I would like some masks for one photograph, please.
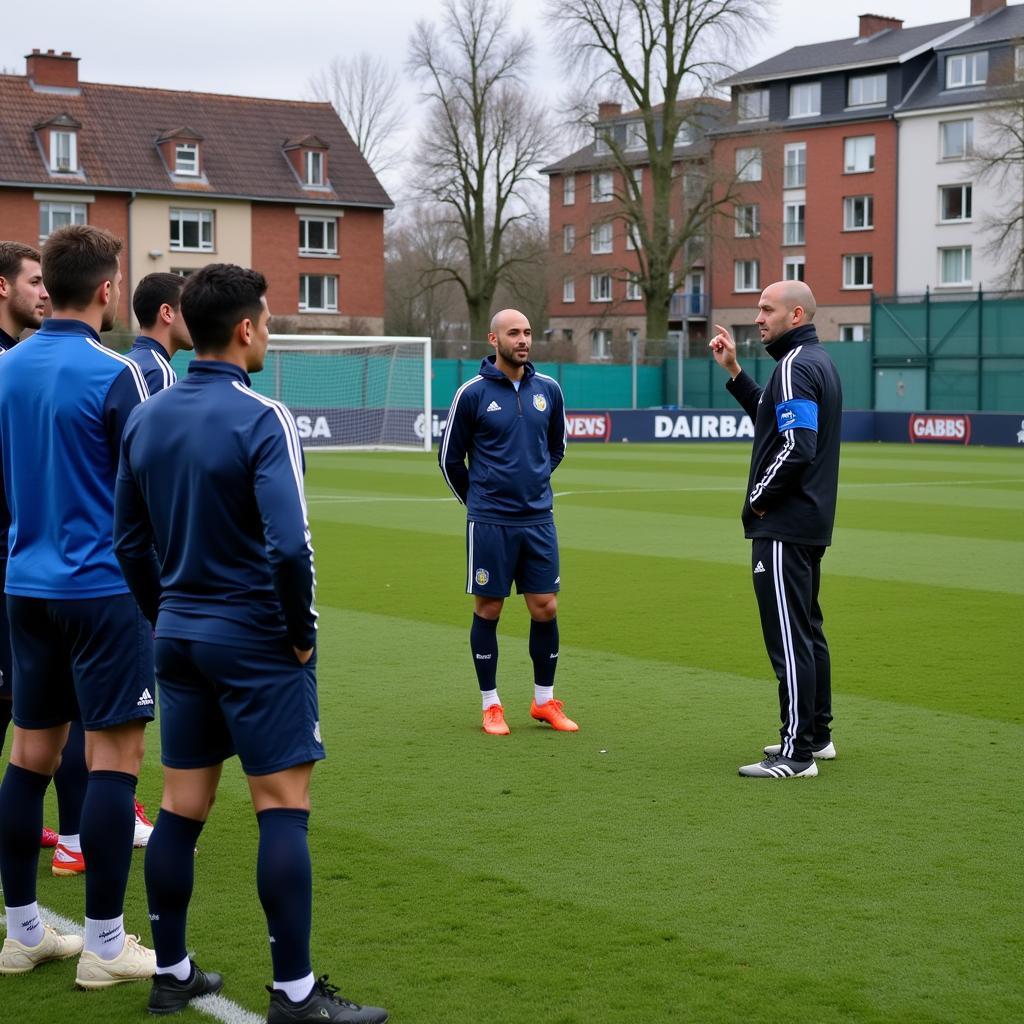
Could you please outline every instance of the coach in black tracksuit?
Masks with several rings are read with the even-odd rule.
[[[817,775],[816,759],[832,759],[836,753],[830,737],[831,707],[830,661],[818,599],[821,560],[831,540],[837,496],[842,404],[840,377],[811,324],[815,310],[814,296],[804,282],[786,281],[770,285],[762,294],[756,321],[767,352],[778,362],[764,390],[737,364],[734,341],[723,327],[710,343],[715,360],[732,376],[727,388],[753,419],[755,430],[748,487],[742,518],[746,537],[752,540],[752,573],[766,647],[779,682],[781,744],[765,747],[765,760],[738,769],[746,777],[783,778]]]

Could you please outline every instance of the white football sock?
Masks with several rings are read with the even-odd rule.
[[[119,956],[124,947],[125,937],[123,922],[123,914],[113,919],[103,920],[96,920],[85,917],[84,949],[94,953],[102,959],[111,960]]]
[[[283,982],[273,981],[274,990],[282,991],[291,1002],[298,1003],[302,1002],[309,996],[313,989],[315,981],[314,975],[311,971],[307,977],[295,981]]]
[[[43,939],[43,925],[39,917],[38,904],[34,902],[22,907],[4,907],[7,921],[7,936],[27,947],[37,946]]]
[[[156,975],[170,975],[180,982],[187,982],[191,976],[192,967],[190,958],[187,955],[183,960],[174,965],[166,967],[162,967],[158,964],[156,970]]]
[[[549,687],[545,687],[534,685],[534,700],[538,706],[553,699],[553,686]]]
[[[500,705],[500,701],[497,689],[486,691],[481,691],[482,701],[482,709],[487,710],[490,706]]]
[[[70,852],[81,853],[80,834],[72,835],[59,835],[58,842],[62,845]]]

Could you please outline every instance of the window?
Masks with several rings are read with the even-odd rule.
[[[299,217],[299,255],[337,256],[337,218]]]
[[[948,56],[946,63],[946,89],[953,89],[985,84],[987,79],[988,63],[988,55],[987,50],[973,53]]]
[[[573,277],[565,277],[563,280],[563,302],[570,303],[575,302],[575,282]]]
[[[864,342],[870,339],[870,324],[847,324],[845,325],[840,325],[840,341],[849,342]]]
[[[735,210],[735,237],[757,237],[759,233],[759,204],[751,204],[747,205],[736,205]]]
[[[611,329],[596,329],[591,331],[591,355],[594,360],[609,360],[611,357]]]
[[[859,255],[843,255],[843,287],[848,289],[871,288],[873,283],[873,257],[867,253]]]
[[[965,221],[970,220],[972,216],[972,187],[969,183],[960,185],[940,187],[940,220],[944,222]]]
[[[641,195],[643,190],[643,181],[644,171],[642,167],[635,167],[630,171],[635,188],[635,192],[637,196]]]
[[[591,293],[590,297],[592,302],[610,302],[612,298],[612,279],[610,274],[595,274],[591,276]]]
[[[942,159],[962,159],[971,155],[973,151],[973,119],[965,119],[940,123],[940,150]]]
[[[194,143],[176,143],[175,148],[175,158],[174,173],[181,175],[197,176],[199,172],[199,160],[198,145]]]
[[[734,290],[738,292],[750,292],[759,291],[759,260],[736,260],[734,264]]]
[[[844,172],[849,173],[860,173],[874,170],[875,162],[875,136],[848,137],[844,141]]]
[[[844,230],[849,231],[873,229],[873,196],[869,195],[845,197],[843,201],[844,217]]]
[[[1014,77],[1016,81],[1024,80],[1024,45],[1016,45],[1014,52]]]
[[[972,253],[971,247],[964,247],[940,249],[940,284],[944,286],[971,285]]]
[[[568,174],[563,179],[563,205],[574,205],[575,201],[575,191],[576,179],[574,174]]]
[[[86,224],[86,203],[72,203],[40,202],[40,217],[39,238],[41,243],[56,229],[71,224]]]
[[[636,150],[646,148],[646,142],[644,126],[642,121],[634,121],[628,123],[626,127],[626,150]]]
[[[337,277],[328,275],[313,275],[301,274],[299,280],[299,312],[337,312],[338,307],[337,294]]]
[[[742,121],[759,120],[766,120],[769,115],[769,89],[757,89],[738,93],[737,101],[738,119]]]
[[[626,299],[630,301],[642,301],[643,297],[639,277],[634,274],[630,274],[627,280],[626,289]]]
[[[595,129],[594,154],[607,154],[610,150],[609,144],[611,129],[606,126]]]
[[[613,193],[612,172],[596,172],[592,174],[592,202],[596,203],[605,202],[610,202],[613,197]]]
[[[801,256],[796,257],[785,257],[783,264],[783,280],[790,280],[805,281],[805,257]]]
[[[312,186],[320,186],[324,184],[323,164],[323,153],[316,151],[306,151],[304,154],[304,184]]]
[[[784,148],[784,188],[795,188],[804,187],[806,183],[806,143],[796,143],[786,144]]]
[[[741,181],[760,181],[762,176],[762,151],[758,146],[748,148],[737,148],[735,155],[736,178]]]
[[[885,73],[851,77],[848,84],[848,96],[847,103],[848,107],[885,104],[887,97],[887,78]]]
[[[591,234],[591,254],[607,254],[613,252],[613,227],[612,223],[606,223],[593,226]]]
[[[568,342],[572,342],[574,336],[573,329],[569,328],[564,328],[562,331],[563,339]]]
[[[790,86],[790,107],[789,116],[793,118],[815,116],[821,114],[821,82],[813,82],[794,85]]]
[[[563,228],[563,252],[567,254],[574,252],[576,238],[575,227],[572,225],[565,225]]]
[[[50,170],[61,173],[72,173],[78,171],[77,150],[77,132],[50,130]]]
[[[674,144],[675,148],[692,145],[696,138],[696,134],[692,125],[688,124],[681,124],[678,128]]]
[[[627,251],[635,251],[638,247],[638,236],[637,229],[635,224],[627,224],[625,232],[626,240],[625,247]]]
[[[170,213],[170,249],[175,250],[212,252],[214,248],[213,226],[214,218],[214,211],[177,209],[171,208]]]
[[[801,202],[784,204],[783,245],[800,245],[805,244],[805,204]]]

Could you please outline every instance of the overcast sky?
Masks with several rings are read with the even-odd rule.
[[[383,57],[405,76],[404,65],[411,28],[417,19],[435,20],[441,9],[441,0],[306,0],[298,5],[275,0],[177,0],[172,4],[147,0],[106,0],[98,5],[75,0],[49,0],[35,17],[22,2],[23,16],[5,16],[0,37],[0,68],[24,74],[24,57],[32,48],[69,50],[80,59],[80,78],[89,81],[300,99],[308,98],[308,79],[334,56],[364,51]],[[771,28],[750,51],[747,66],[794,46],[857,35],[858,15],[867,11],[903,18],[908,26],[969,16],[971,0],[776,0]],[[542,15],[545,0],[514,0],[511,17],[516,27],[531,28],[537,43],[534,78],[544,95],[556,99],[563,85],[559,72],[567,62],[556,44],[547,39]],[[407,89],[409,131],[416,129],[415,88]],[[16,0],[0,0],[4,8]]]

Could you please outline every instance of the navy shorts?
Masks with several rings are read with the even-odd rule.
[[[6,606],[6,599],[0,594],[0,699],[11,700],[13,695],[12,684],[12,667],[10,635]]]
[[[236,647],[189,639],[158,637],[155,648],[160,707],[160,725],[163,765],[176,769],[196,769],[216,765],[237,753],[246,775],[264,775],[325,758],[320,729],[314,654],[306,665],[300,665],[286,639],[279,645]]]
[[[556,529],[553,522],[523,526],[493,524],[467,521],[467,593],[483,596],[504,598],[510,595],[513,581],[519,594],[538,594],[557,593],[560,588],[559,559]]]
[[[155,713],[152,628],[130,594],[75,600],[6,596],[14,677],[13,720],[21,728],[36,729],[53,727],[80,717],[86,731],[97,731],[135,720],[152,720]]]

